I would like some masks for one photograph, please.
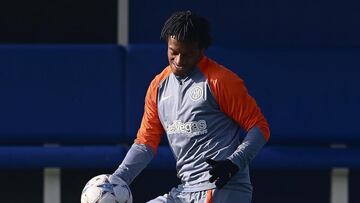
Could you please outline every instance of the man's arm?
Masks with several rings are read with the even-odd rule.
[[[157,150],[161,137],[164,132],[164,130],[162,126],[158,115],[157,104],[157,88],[159,84],[160,79],[164,74],[157,76],[151,83],[147,91],[145,100],[144,113],[142,119],[141,125],[138,131],[137,136],[133,145],[132,145],[124,159],[116,171],[110,176],[113,178],[119,177],[129,184],[133,181],[136,176],[145,168],[152,159]]]
[[[258,127],[253,127],[247,134],[241,145],[239,145],[235,151],[231,156],[224,160],[220,160],[216,161],[211,159],[207,159],[206,162],[213,167],[209,172],[212,177],[208,180],[211,182],[215,182],[215,185],[220,189],[237,173],[239,169],[246,167],[262,148],[266,143],[264,136]]]
[[[129,185],[140,173],[148,164],[153,158],[154,157],[154,153],[152,149],[148,146],[140,144],[134,144],[132,145],[124,159],[118,168],[112,175],[114,175],[121,178]]]
[[[243,141],[231,156],[226,159],[228,159],[235,164],[240,168],[245,168],[258,153],[266,143],[265,137],[261,131],[258,127],[254,127],[249,131]]]
[[[265,144],[268,140],[270,136],[270,132],[268,124],[260,109],[257,105],[255,99],[249,95],[243,81],[234,73],[222,67],[213,68],[213,72],[208,73],[209,84],[220,108],[223,112],[242,127],[247,132],[246,136],[242,142],[232,154],[224,160],[206,160],[213,167],[209,172],[212,176],[209,181],[212,182],[216,181],[215,183],[218,188],[223,187],[238,170],[247,166]],[[209,63],[211,66],[211,60]]]

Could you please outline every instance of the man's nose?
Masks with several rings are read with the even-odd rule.
[[[184,63],[184,59],[183,55],[179,54],[175,57],[175,61],[176,65],[180,66]]]

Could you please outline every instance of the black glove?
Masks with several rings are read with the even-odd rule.
[[[238,166],[233,163],[229,160],[228,159],[217,161],[216,161],[212,159],[207,159],[206,161],[212,168],[209,172],[211,176],[209,180],[212,184],[215,180],[216,181],[215,184],[218,189],[221,189],[231,178],[233,176],[237,173],[239,169]]]

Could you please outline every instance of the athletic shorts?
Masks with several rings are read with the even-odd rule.
[[[252,190],[251,186],[249,186],[251,189],[239,191],[240,190],[220,189],[211,189],[206,191],[190,192],[185,192],[181,191],[177,188],[173,188],[169,193],[149,201],[148,203],[221,203],[250,203],[252,198]]]

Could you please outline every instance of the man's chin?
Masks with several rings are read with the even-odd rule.
[[[185,75],[185,71],[181,69],[180,70],[176,68],[173,68],[171,69],[173,74],[177,76],[183,77]]]
[[[186,75],[182,72],[176,71],[173,71],[173,74],[176,76],[183,77]]]

